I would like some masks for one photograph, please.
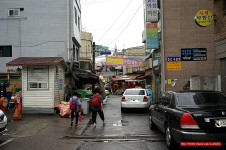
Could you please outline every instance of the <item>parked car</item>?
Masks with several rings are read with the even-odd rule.
[[[168,147],[171,148],[180,146],[181,147],[220,147],[226,144],[226,98],[224,94],[220,92],[216,91],[183,91],[179,92],[166,92],[161,98],[156,101],[151,105],[149,115],[149,123],[150,129],[155,129],[156,127],[165,133],[166,142]]]
[[[1,135],[6,132],[7,132],[7,127],[6,129],[7,123],[7,118],[3,111],[1,109],[0,112],[0,135]]]
[[[132,88],[130,89],[126,89],[123,94],[121,98],[121,111],[125,111],[128,108],[140,108],[147,109],[151,106],[150,105],[149,97],[148,97],[146,89],[138,88]]]

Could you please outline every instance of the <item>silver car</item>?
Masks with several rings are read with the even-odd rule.
[[[7,129],[7,127],[6,129],[7,123],[7,118],[3,111],[1,109],[0,112],[0,135],[1,135],[8,130]]]
[[[125,111],[128,108],[141,108],[146,109],[148,110],[150,106],[150,103],[149,98],[147,94],[146,89],[138,88],[133,88],[131,89],[126,89],[121,99],[121,111]]]

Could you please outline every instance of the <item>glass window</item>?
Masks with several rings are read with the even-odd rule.
[[[125,95],[145,95],[145,91],[143,90],[126,90],[125,93]]]
[[[15,8],[13,9],[9,9],[8,12],[8,16],[11,17],[16,17],[20,16],[20,9],[19,8]]]
[[[78,26],[79,32],[81,29],[80,17],[78,15]]]
[[[28,67],[28,90],[39,90],[46,89],[44,90],[48,89],[49,75],[48,66],[37,66],[35,67]]]
[[[75,6],[74,8],[75,18],[74,16],[75,20],[75,24],[77,25],[77,10]]]
[[[226,106],[226,97],[222,94],[218,92],[200,92],[196,93],[190,92],[192,93],[188,92],[190,93],[178,93],[176,97],[178,105],[181,107],[194,107],[217,106],[222,106],[222,105]]]
[[[12,57],[12,46],[0,46],[0,57]]]

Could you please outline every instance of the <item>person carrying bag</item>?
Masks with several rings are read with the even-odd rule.
[[[100,96],[100,90],[99,88],[95,88],[94,91],[94,93],[91,99],[91,104],[92,118],[93,124],[95,127],[97,123],[96,121],[97,113],[98,113],[100,117],[103,122],[103,127],[106,123],[105,124],[105,119],[103,109],[103,98],[101,94]]]
[[[72,98],[71,96],[70,100],[69,104],[70,102],[71,117],[71,126],[73,126],[74,117],[75,119],[76,117],[75,126],[79,125],[78,124],[78,122],[80,110],[82,110],[82,104],[80,98],[78,97],[78,93],[76,92],[74,92]]]

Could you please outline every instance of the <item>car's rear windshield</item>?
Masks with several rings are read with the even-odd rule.
[[[126,90],[124,94],[125,95],[145,95],[145,91],[143,90]]]
[[[176,98],[178,105],[178,106],[183,107],[197,107],[214,106],[226,106],[226,97],[222,94],[218,92],[190,92],[188,93],[180,93],[176,94]]]

